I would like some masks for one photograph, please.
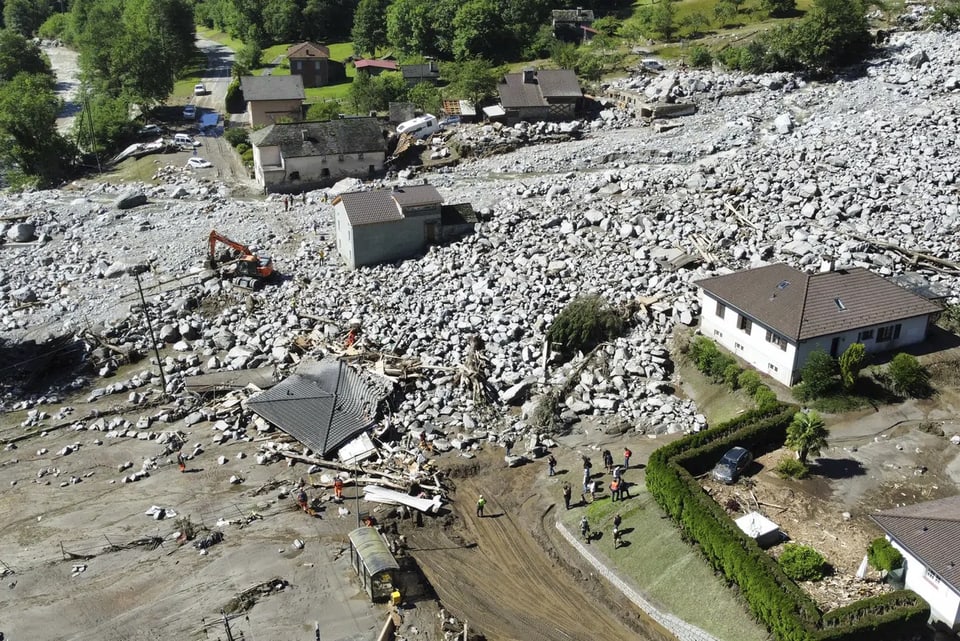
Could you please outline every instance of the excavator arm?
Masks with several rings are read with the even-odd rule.
[[[216,256],[216,243],[221,243],[231,248],[240,254],[239,262],[244,266],[242,270],[246,275],[264,278],[270,277],[274,271],[271,256],[259,256],[255,254],[245,245],[220,234],[216,230],[211,230],[208,241],[209,249],[209,263],[211,267],[216,267],[217,263]]]

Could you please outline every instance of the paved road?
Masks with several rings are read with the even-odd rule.
[[[79,80],[78,53],[63,46],[55,46],[43,45],[42,50],[48,57],[57,79],[55,90],[57,95],[64,101],[64,105],[57,119],[57,127],[61,134],[66,134],[71,131],[76,117],[80,112],[81,106],[77,98],[77,94],[80,84]]]

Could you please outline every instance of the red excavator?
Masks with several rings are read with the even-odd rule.
[[[212,230],[209,236],[209,246],[208,267],[213,268],[233,266],[222,273],[227,277],[233,278],[236,285],[254,290],[259,289],[265,280],[271,276],[274,272],[271,256],[259,256],[253,253],[247,246],[232,240]],[[218,242],[228,246],[240,256],[231,258],[226,261],[217,261],[216,246]]]

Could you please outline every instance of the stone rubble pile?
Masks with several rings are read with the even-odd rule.
[[[756,76],[695,71],[624,80],[622,88],[698,102],[698,112],[665,133],[618,116],[608,125],[582,122],[505,127],[461,126],[455,136],[477,149],[522,139],[509,153],[468,159],[455,167],[417,175],[437,187],[448,202],[470,202],[484,217],[473,236],[400,263],[348,271],[337,265],[330,193],[313,192],[286,211],[279,199],[232,201],[228,188],[170,168],[158,171],[159,185],[133,185],[148,198],[148,205],[118,211],[111,202],[130,186],[95,185],[3,197],[6,210],[24,214],[39,240],[5,250],[18,258],[0,272],[0,326],[8,335],[46,323],[74,332],[90,327],[112,347],[149,356],[150,345],[132,275],[141,273],[155,330],[168,351],[162,362],[169,392],[181,394],[185,375],[272,365],[289,368],[303,356],[302,338],[317,351],[339,351],[348,325],[360,321],[362,346],[419,360],[421,372],[394,409],[393,422],[407,430],[435,429],[441,442],[494,438],[507,427],[489,424],[483,408],[455,379],[472,336],[482,339],[486,379],[498,394],[497,405],[523,406],[526,418],[542,393],[562,390],[559,411],[563,421],[616,416],[627,428],[656,433],[697,430],[706,424],[694,405],[672,394],[671,335],[679,327],[693,327],[699,313],[695,280],[726,270],[779,261],[812,271],[828,260],[893,276],[914,270],[950,291],[949,303],[960,301],[958,271],[914,263],[898,246],[959,263],[960,90],[957,83],[960,34],[897,33],[864,74],[822,84],[783,74]],[[628,333],[600,349],[591,361],[544,359],[545,332],[566,303],[588,292],[634,309]],[[201,266],[212,227],[271,256],[283,278],[256,294],[234,290]],[[124,381],[103,380],[91,394],[145,393],[157,384],[155,370]],[[92,353],[105,377],[117,370],[112,348]],[[676,270],[669,260],[687,253],[700,265]]]

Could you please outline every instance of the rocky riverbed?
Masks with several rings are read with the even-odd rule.
[[[4,266],[0,274],[0,329],[10,343],[47,333],[95,335],[101,344],[91,343],[97,374],[88,378],[94,394],[136,392],[145,401],[156,393],[156,365],[120,382],[115,375],[122,352],[149,352],[149,334],[140,311],[135,274],[142,280],[155,329],[166,347],[162,358],[169,392],[183,396],[185,375],[274,364],[289,369],[301,358],[339,349],[350,322],[361,322],[361,347],[417,361],[419,372],[394,410],[393,421],[408,428],[470,429],[481,415],[472,389],[457,374],[474,345],[482,344],[482,370],[498,402],[523,408],[498,427],[522,429],[540,393],[562,389],[559,410],[568,421],[587,416],[610,418],[611,427],[660,433],[695,429],[706,423],[693,404],[672,395],[669,343],[675,326],[697,324],[696,280],[723,271],[779,260],[812,271],[824,262],[865,267],[887,276],[918,272],[959,302],[960,224],[960,33],[906,32],[895,34],[872,61],[828,84],[783,74],[754,76],[693,70],[625,78],[612,88],[664,100],[696,103],[697,112],[660,128],[608,102],[595,120],[560,125],[462,126],[449,142],[474,148],[511,142],[515,152],[466,159],[455,167],[393,176],[371,187],[428,181],[450,202],[468,202],[485,215],[473,236],[400,263],[347,272],[336,260],[330,192],[311,192],[286,211],[280,199],[235,200],[229,187],[177,169],[158,167],[155,184],[121,185],[83,180],[59,190],[4,195]],[[633,304],[632,329],[586,363],[544,359],[545,332],[563,305],[583,293],[598,293],[617,305]],[[207,233],[213,228],[272,256],[282,279],[255,293],[233,291],[204,266]],[[4,409],[24,409],[59,398],[65,388],[31,394],[13,380],[1,398]],[[147,195],[147,205],[117,209],[116,198],[132,187]],[[685,254],[695,261],[676,270]]]

